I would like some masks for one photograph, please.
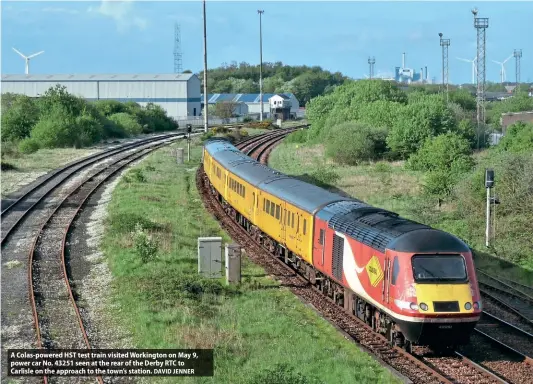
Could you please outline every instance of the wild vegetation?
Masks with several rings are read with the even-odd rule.
[[[334,73],[324,70],[318,66],[293,66],[285,65],[281,62],[262,63],[263,93],[273,93],[290,92],[294,94],[302,106],[315,96],[331,92],[335,87],[344,83],[347,78],[338,72]],[[214,69],[208,69],[207,84],[210,93],[259,93],[259,65],[252,65],[245,62],[231,62],[230,64],[224,63],[219,67]],[[203,70],[198,75],[203,82]]]
[[[157,151],[127,173],[114,190],[110,204],[103,242],[103,249],[113,275],[113,298],[111,311],[130,334],[136,348],[215,348],[215,378],[182,378],[184,383],[229,383],[233,384],[286,383],[315,384],[328,382],[343,383],[396,383],[397,379],[353,343],[347,340],[332,326],[303,304],[286,288],[280,287],[278,282],[266,275],[263,269],[243,258],[241,285],[227,286],[222,279],[205,279],[198,274],[197,259],[197,237],[221,236],[225,244],[231,240],[204,208],[195,185],[195,172],[201,160],[201,140],[194,138],[192,144],[191,162],[177,166],[171,147]],[[147,378],[146,382],[175,383],[175,378]],[[184,146],[183,141],[172,146]]]
[[[104,139],[127,137],[144,133],[173,130],[178,128],[177,122],[170,118],[160,106],[150,103],[143,107],[133,101],[124,103],[112,100],[102,100],[94,102],[89,102],[81,98],[68,93],[64,86],[57,85],[47,90],[40,98],[33,98],[17,94],[2,94],[1,134],[2,151],[12,152],[17,150],[25,154],[33,153],[41,148],[85,147],[96,143]]]
[[[378,80],[347,82],[329,94],[313,98],[307,105],[307,115],[312,129],[292,134],[272,155],[272,165],[280,170],[306,177],[312,181],[350,191],[353,196],[398,212],[412,219],[447,230],[464,239],[474,248],[533,271],[533,194],[533,124],[516,123],[510,127],[498,145],[488,148],[489,131],[499,129],[499,116],[504,112],[533,110],[533,99],[521,90],[505,101],[489,103],[487,111],[491,124],[478,131],[474,120],[476,103],[470,92],[463,89],[451,90],[449,103],[431,87],[412,87],[406,93],[392,83]],[[485,190],[483,181],[485,168],[494,168],[496,176],[495,192],[500,203],[494,207],[496,214],[496,234],[488,251],[484,246]],[[312,161],[299,167],[292,164],[299,161],[290,151],[305,157],[326,158],[323,162]],[[329,170],[328,176],[316,169]],[[363,188],[372,188],[372,193],[368,194]],[[324,184],[324,178],[332,181]]]

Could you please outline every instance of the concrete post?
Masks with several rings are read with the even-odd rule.
[[[176,151],[176,159],[178,164],[183,164],[184,160],[184,149],[182,148],[177,148]]]
[[[225,249],[225,258],[226,278],[226,282],[228,285],[232,283],[241,283],[241,247],[237,244],[226,244]]]

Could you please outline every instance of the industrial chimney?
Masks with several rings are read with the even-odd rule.
[[[405,67],[405,53],[406,52],[402,53],[402,69],[406,68]]]
[[[428,78],[428,73],[427,66],[425,66],[425,79],[427,82]]]

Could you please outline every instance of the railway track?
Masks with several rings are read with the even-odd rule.
[[[528,324],[533,325],[533,298],[498,279],[491,276],[485,272],[479,271],[478,282],[482,296],[500,304],[500,306],[522,318]]]
[[[88,199],[102,184],[110,179],[120,170],[151,152],[184,136],[173,134],[145,140],[81,160],[55,172],[28,191],[1,213],[8,215],[18,213],[7,227],[11,233],[2,238],[3,261],[17,262],[28,267],[13,269],[5,275],[2,272],[2,313],[13,312],[16,305],[21,306],[19,316],[13,320],[3,316],[3,323],[7,320],[12,328],[18,327],[22,328],[14,335],[6,336],[2,334],[3,348],[2,353],[5,357],[6,348],[12,348],[13,339],[24,339],[23,347],[29,348],[34,347],[36,334],[37,348],[92,348],[87,332],[87,320],[77,304],[79,293],[71,286],[70,266],[68,254],[69,243],[67,239],[74,220]],[[103,378],[73,378],[43,377],[44,382],[94,382],[103,383]],[[14,292],[13,287],[22,288],[24,292],[29,292],[30,306],[25,303],[20,292]],[[23,325],[32,323],[35,330],[34,334],[16,322],[22,320]],[[26,284],[20,281],[25,269],[27,271]],[[31,318],[26,318],[26,307],[30,307]],[[37,382],[35,378],[26,378],[28,382]]]
[[[197,174],[197,186],[201,194],[205,207],[211,212],[233,239],[244,247],[248,256],[255,262],[263,267],[283,285],[287,287],[304,301],[310,304],[332,323],[346,333],[349,337],[402,375],[409,378],[413,383],[504,383],[506,382],[485,368],[480,366],[465,356],[455,353],[450,356],[435,356],[426,352],[415,354],[411,354],[397,347],[391,346],[387,339],[376,333],[366,324],[356,317],[346,312],[331,299],[322,294],[294,269],[287,265],[250,237],[246,231],[231,217],[225,211],[214,195],[210,193],[209,182],[201,166]],[[265,163],[272,146],[283,138],[270,138],[256,147],[265,147],[252,153],[252,157],[259,158]],[[241,150],[250,148],[251,144],[248,140],[245,146],[240,146]]]

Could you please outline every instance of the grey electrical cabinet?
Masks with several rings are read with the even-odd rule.
[[[237,244],[226,244],[225,249],[225,259],[226,277],[226,281],[228,285],[232,283],[236,284],[241,282],[241,247]]]
[[[222,237],[202,237],[198,239],[198,271],[201,276],[208,278],[220,278],[222,275]]]

